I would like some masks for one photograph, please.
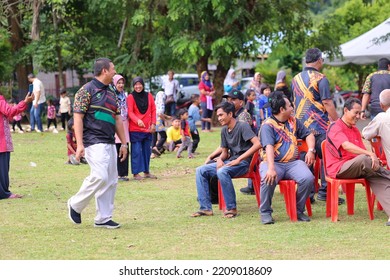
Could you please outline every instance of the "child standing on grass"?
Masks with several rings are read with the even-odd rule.
[[[267,84],[265,83],[261,85],[261,94],[259,98],[259,102],[260,116],[261,121],[263,121],[270,116],[271,116],[271,108],[266,106],[265,108],[265,106],[268,102],[269,96],[271,93],[271,87]]]
[[[61,115],[62,130],[65,130],[66,126],[66,123],[69,121],[71,113],[71,103],[70,99],[67,95],[67,93],[66,89],[61,89],[60,92],[60,102],[59,100],[60,106],[59,111]]]
[[[188,122],[190,127],[191,137],[193,142],[192,153],[193,154],[194,154],[198,146],[199,141],[200,143],[200,138],[198,130],[196,126],[196,122],[201,121],[208,122],[212,122],[211,118],[202,118],[200,115],[200,111],[199,107],[200,103],[200,95],[198,94],[192,94],[191,98],[192,102],[188,110]]]
[[[188,154],[188,158],[193,158],[192,149],[193,145],[188,120],[188,113],[187,109],[180,109],[178,113],[178,115],[180,119],[180,132],[181,136],[182,144],[177,152],[177,158],[181,158],[181,152],[186,148],[187,148]]]
[[[53,134],[54,133],[58,133],[57,128],[56,113],[56,109],[54,105],[52,100],[50,98],[47,102],[48,107],[47,110],[47,129],[45,129],[45,131],[49,131],[49,129],[52,122],[54,126]]]
[[[23,112],[22,112],[15,115],[12,120],[12,131],[15,132],[15,128],[16,124],[19,129],[19,133],[24,133],[24,131],[21,125],[22,115]],[[16,106],[16,104],[14,100],[12,100],[9,102],[11,106]]]
[[[246,92],[246,103],[245,108],[250,115],[252,120],[252,124],[251,127],[255,134],[257,134],[257,127],[255,113],[255,105],[254,103],[256,98],[256,94],[254,89],[248,89]]]
[[[67,143],[67,149],[68,161],[64,163],[67,164],[72,164],[71,157],[76,155],[77,145],[77,144],[73,127],[74,123],[73,118],[70,118],[68,122],[68,129],[66,137]],[[80,160],[81,163],[87,163],[84,157],[81,157]]]

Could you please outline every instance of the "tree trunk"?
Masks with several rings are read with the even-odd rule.
[[[209,56],[201,56],[196,63],[196,66],[198,77],[200,77],[202,72],[204,71],[208,71],[208,60]]]
[[[25,43],[23,39],[23,33],[19,20],[21,16],[17,4],[18,0],[9,0],[8,3],[9,13],[7,18],[11,36],[10,38],[11,48],[13,53],[17,53],[20,49],[24,47]],[[26,61],[20,63],[15,66],[15,77],[18,84],[18,89],[17,100],[23,100],[28,90],[28,83],[27,75],[32,72],[32,66],[31,61]]]
[[[58,63],[57,66],[58,71],[59,87],[62,88],[64,87],[65,83],[64,84],[63,69],[62,50],[61,46],[58,39],[58,27],[59,19],[57,14],[55,10],[54,9],[54,5],[52,9],[53,19],[53,24],[55,36],[57,39],[56,38],[55,48],[57,56]],[[54,95],[57,96],[58,92]]]
[[[33,12],[32,24],[31,33],[31,39],[34,41],[39,40],[39,12],[41,4],[41,0],[33,0],[33,6],[32,4]]]

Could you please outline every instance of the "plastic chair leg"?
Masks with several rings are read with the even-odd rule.
[[[349,184],[345,184],[346,193],[347,211],[348,215],[354,215],[354,203],[355,187],[355,183],[347,183]]]

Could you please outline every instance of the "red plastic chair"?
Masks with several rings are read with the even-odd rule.
[[[369,184],[367,180],[363,178],[349,179],[344,179],[332,178],[328,176],[325,168],[325,174],[326,180],[328,184],[327,189],[328,190],[326,204],[326,217],[331,217],[332,222],[338,222],[338,190],[341,185],[343,185],[343,189],[345,190],[347,203],[347,211],[348,215],[354,215],[354,204],[355,184],[362,184],[366,190],[366,194],[368,209],[370,220],[374,220],[371,191]],[[322,149],[323,161],[325,167],[326,167],[326,156],[325,154],[326,140],[324,140],[321,145]]]
[[[286,206],[286,210],[287,214],[290,218],[291,221],[297,221],[296,197],[296,182],[293,180],[280,180],[279,183],[280,192],[284,195],[284,198]],[[308,148],[306,142],[300,139],[299,139],[297,144],[299,153],[302,152],[307,152]],[[310,198],[308,198],[306,202],[306,207],[308,214],[308,216],[312,216],[312,212]],[[318,182],[318,178],[317,176],[317,180]]]
[[[386,154],[385,154],[381,141],[381,137],[377,136],[375,137],[370,140],[372,150],[376,155],[380,161],[382,165],[383,166],[388,169],[389,169],[387,162]],[[372,204],[374,208],[375,202],[375,198],[376,200],[375,194],[372,194]],[[383,210],[383,208],[379,202],[378,200],[377,205],[377,210]]]
[[[258,151],[253,154],[251,162],[247,173],[237,177],[232,178],[235,179],[244,178],[248,178],[252,179],[254,189],[258,207],[260,206],[260,178],[259,167],[260,161],[259,157],[259,153]],[[218,182],[218,189],[219,205],[219,209],[225,211],[226,209],[225,201],[223,196],[222,189],[219,179]]]

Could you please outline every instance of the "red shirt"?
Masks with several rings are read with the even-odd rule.
[[[214,89],[212,86],[211,88],[209,87],[201,81],[198,86],[198,87],[200,91],[200,93],[202,89],[206,91],[206,92],[210,92],[214,90]],[[201,93],[200,96],[200,102],[207,102],[206,97],[207,96]]]
[[[334,179],[344,163],[358,156],[357,154],[351,153],[342,148],[342,144],[347,141],[363,149],[366,149],[362,140],[360,132],[356,126],[348,127],[340,118],[333,124],[329,128],[327,132],[327,140],[325,148],[326,166],[327,174]],[[334,145],[334,146],[329,142],[328,137]]]
[[[129,127],[129,131],[132,132],[143,132],[150,133],[150,127],[152,124],[156,124],[156,108],[155,104],[154,99],[151,93],[148,93],[148,102],[149,102],[147,111],[143,114],[140,113],[133,97],[131,94],[128,95],[127,100],[128,111]],[[138,126],[138,120],[141,119],[145,125],[145,127],[142,127]]]

